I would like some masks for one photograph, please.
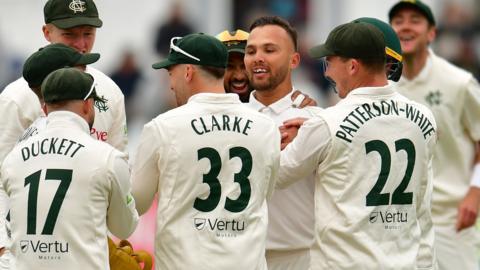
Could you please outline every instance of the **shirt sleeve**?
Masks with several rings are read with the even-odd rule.
[[[0,247],[4,247],[9,249],[11,245],[11,231],[9,219],[7,217],[9,213],[10,205],[8,193],[7,178],[8,180],[8,171],[2,167],[2,162],[0,162]]]
[[[113,173],[111,181],[111,189],[109,205],[107,212],[107,225],[111,233],[122,239],[128,238],[134,231],[138,223],[139,217],[135,207],[135,201],[131,194],[131,186],[129,176],[130,174],[128,164],[124,158],[123,154],[115,152],[119,154],[114,154],[112,168]]]
[[[464,126],[468,131],[471,137],[476,141],[480,141],[480,122],[478,117],[480,116],[480,86],[477,80],[472,77],[467,84],[467,90],[465,94],[464,100],[464,104],[462,114],[462,122]]]
[[[280,162],[280,133],[275,124],[272,133],[271,131],[268,137],[273,139],[269,140],[272,142],[272,153],[271,158],[272,156],[271,167],[271,173],[268,187],[266,197],[267,200],[270,199],[274,191],[276,182],[277,182],[278,177],[278,173]]]
[[[120,94],[120,98],[119,98],[113,102],[112,109],[113,110],[112,114],[113,116],[111,129],[109,131],[109,136],[107,142],[114,147],[120,151],[126,154],[126,158],[128,161],[128,150],[127,146],[128,142],[127,131],[126,115],[124,98],[123,94]],[[118,92],[121,93],[121,90],[115,85],[118,89]]]
[[[1,174],[0,175],[0,248],[7,247],[9,242],[9,240],[7,230],[7,223],[8,221],[6,219],[9,207],[8,202],[8,196],[5,190],[4,185],[4,180]]]
[[[325,159],[330,150],[332,141],[330,131],[325,121],[319,117],[314,117],[303,124],[299,130],[297,136],[281,153],[279,174],[276,188],[285,188],[289,185],[310,175],[316,170],[321,161]]]
[[[23,133],[23,132],[28,126],[28,121],[25,120],[21,108],[13,101],[0,98],[0,115],[3,115],[0,118],[0,126],[2,130],[0,133],[0,163],[14,147],[17,141]]]
[[[157,163],[159,158],[160,144],[159,146],[160,138],[156,135],[154,123],[150,123],[144,126],[140,139],[140,143],[138,147],[133,166],[132,177],[133,192],[132,192],[137,204],[137,209],[140,215],[146,212],[150,207],[154,199],[155,194],[157,193],[160,173]]]

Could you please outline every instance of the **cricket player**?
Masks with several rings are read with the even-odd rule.
[[[130,195],[129,169],[124,154],[105,143],[91,138],[89,131],[95,119],[94,102],[103,102],[96,93],[96,85],[92,76],[75,68],[64,68],[51,73],[43,82],[41,88],[47,114],[47,126],[45,130],[18,144],[5,158],[0,171],[1,188],[9,195],[12,236],[11,252],[15,258],[10,262],[12,269],[22,270],[33,269],[47,270],[64,269],[109,269],[107,231],[121,238],[127,238],[134,230],[138,221],[134,198]]]
[[[268,221],[266,202],[273,190],[279,159],[280,133],[272,120],[242,104],[237,94],[225,94],[223,80],[228,54],[226,47],[214,37],[203,34],[192,34],[181,38],[177,37],[172,38],[168,58],[152,66],[156,69],[167,69],[170,77],[170,88],[174,93],[179,107],[160,115],[144,126],[132,171],[133,195],[137,202],[137,210],[141,214],[148,210],[156,194],[158,194],[157,222],[155,240],[155,269],[266,269],[265,254],[265,243]]]
[[[399,92],[409,98],[425,105],[432,110],[438,125],[438,144],[435,150],[433,162],[434,179],[432,203],[432,215],[435,228],[435,245],[440,269],[479,269],[478,258],[479,236],[475,224],[477,220],[480,198],[480,160],[474,160],[479,153],[477,145],[480,140],[480,86],[471,73],[457,67],[438,56],[429,48],[429,44],[434,41],[436,29],[434,16],[430,8],[422,1],[401,1],[392,6],[389,12],[390,22],[400,39],[404,57],[404,67],[402,76],[397,86]]]
[[[334,82],[341,101],[336,105],[319,112],[317,117],[307,120],[299,130],[296,138],[282,151],[278,187],[285,187],[294,180],[316,172],[315,193],[315,215],[316,219],[315,242],[311,252],[311,269],[435,269],[434,236],[430,211],[430,201],[432,189],[432,178],[431,163],[436,140],[436,123],[429,109],[396,93],[394,84],[388,84],[385,66],[385,39],[381,31],[371,24],[362,22],[353,22],[338,26],[330,32],[325,43],[311,49],[310,53],[313,58],[326,58],[326,75]]]
[[[398,37],[392,27],[387,23],[375,18],[367,17],[362,17],[357,19],[352,22],[363,22],[368,23],[374,26],[383,33],[386,45],[385,49],[386,57],[386,61],[387,79],[396,82],[400,79],[402,73],[403,67],[403,59],[400,41]]]
[[[249,97],[252,90],[246,71],[244,62],[245,48],[249,34],[242,30],[238,29],[232,33],[227,30],[220,33],[216,36],[228,49],[228,63],[224,78],[224,85],[226,93],[235,93],[239,95],[241,101],[245,103],[248,102]]]
[[[44,7],[44,14],[45,24],[42,29],[45,39],[51,43],[62,43],[75,49],[81,54],[91,52],[95,40],[96,28],[103,26],[99,17],[97,9],[93,0],[48,0]],[[22,77],[7,86],[0,95],[0,114],[9,116],[0,120],[0,125],[5,129],[0,135],[0,162],[13,147],[26,128],[39,117],[44,115],[37,97],[30,89],[27,83]],[[98,95],[106,99],[104,105],[95,107],[97,111],[94,124],[90,132],[95,139],[105,141],[121,151],[127,153],[126,119],[124,101],[124,97],[121,91],[115,83],[103,73],[93,67],[87,66],[86,72],[94,76],[97,86]]]
[[[242,30],[238,29],[232,32],[226,30],[216,35],[216,38],[220,40],[227,47],[228,53],[228,62],[224,77],[224,85],[226,93],[235,93],[239,95],[240,99],[243,103],[248,103],[250,97],[250,93],[254,90],[249,80],[244,61],[245,49],[249,34]],[[292,107],[299,108],[303,108],[307,106],[315,106],[317,105],[316,101],[298,90],[296,90],[291,94],[292,103]]]
[[[292,72],[300,63],[300,56],[297,50],[297,35],[295,29],[285,20],[276,16],[267,16],[257,18],[250,27],[250,32],[245,51],[245,64],[248,77],[255,91],[251,92],[248,105],[253,109],[273,119],[278,127],[283,126],[283,121],[297,117],[312,117],[311,113],[304,109],[300,109],[295,107],[291,98],[293,91]],[[269,269],[278,270],[297,270],[308,269],[310,261],[310,249],[314,239],[314,185],[313,172],[286,189],[282,190],[276,190],[272,197],[268,202],[269,218],[268,232],[266,246],[266,258]]]
[[[61,43],[56,43],[45,46],[34,53],[25,61],[23,67],[23,77],[31,89],[36,95],[41,105],[45,103],[41,91],[41,85],[44,79],[52,72],[58,69],[66,67],[76,67],[85,72],[86,65],[96,62],[100,57],[100,55],[96,53],[88,53],[82,54],[70,47]],[[42,115],[33,122],[23,133],[19,140],[20,141],[24,140],[33,135],[46,128],[46,116]],[[97,108],[97,109],[103,105],[101,101],[94,104]]]

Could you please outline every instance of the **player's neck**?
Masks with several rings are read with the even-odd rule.
[[[224,85],[222,80],[217,80],[219,81],[214,81],[201,83],[197,83],[192,89],[193,89],[192,94],[203,93],[225,93]]]
[[[404,55],[404,63],[403,67],[402,76],[406,77],[409,81],[415,78],[422,70],[425,65],[429,55],[428,48],[424,48],[426,49],[418,53],[414,54]]]
[[[273,89],[267,89],[259,91],[255,91],[254,95],[257,100],[265,106],[268,106],[276,102],[284,97],[289,94],[292,90],[292,84],[291,80],[286,80]]]

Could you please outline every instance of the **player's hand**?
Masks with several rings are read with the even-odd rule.
[[[474,187],[470,187],[470,188],[465,197],[460,204],[458,208],[458,211],[456,227],[457,232],[470,227],[474,225],[476,221],[478,213],[478,210],[480,202],[480,188]]]
[[[308,120],[308,118],[298,117],[296,118],[289,119],[283,122],[283,126],[286,128],[290,128],[294,127],[297,129],[298,129],[302,126],[304,122]]]
[[[152,260],[151,255],[144,251],[134,251],[130,243],[126,240],[121,240],[118,246],[108,237],[109,251],[109,262],[111,270],[150,270],[152,267]],[[142,269],[141,264],[144,264]]]
[[[293,141],[293,139],[296,137],[298,130],[299,129],[295,127],[291,127],[287,128],[284,126],[280,126],[279,129],[280,129],[281,137],[281,150],[283,150],[289,143]]]
[[[4,254],[6,249],[4,248],[6,247],[1,247],[0,250],[0,256],[4,256],[2,255]]]
[[[305,94],[298,90],[296,90],[292,93],[291,98],[293,102],[293,107],[299,108],[303,108],[307,106],[317,106],[317,102],[306,94]]]
[[[307,119],[305,118],[294,118],[286,121],[285,121],[283,125],[279,127],[281,135],[281,150],[282,150],[297,136],[298,130],[301,126]]]

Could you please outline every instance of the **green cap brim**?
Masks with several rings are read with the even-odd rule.
[[[233,52],[238,53],[245,54],[245,50],[240,48],[231,48],[233,49],[228,49],[228,53],[232,53]]]
[[[237,44],[233,44],[227,45],[228,44],[224,43],[226,45],[228,53],[232,52],[236,52],[240,53],[245,54],[245,50],[246,42],[242,42]]]
[[[417,10],[421,13],[426,17],[430,24],[435,25],[435,20],[431,11],[430,8],[423,3],[422,2],[418,2],[400,1],[391,8],[388,14],[390,23],[392,21],[393,17],[397,14],[400,9],[407,7],[413,8]]]
[[[83,25],[87,25],[99,28],[100,27],[101,27],[103,23],[102,22],[99,18],[91,17],[75,17],[71,18],[67,18],[63,19],[55,20],[51,22],[52,24],[61,29],[66,29],[74,27]]]
[[[322,57],[335,55],[335,53],[331,50],[326,47],[326,44],[321,44],[310,49],[309,52],[310,57],[315,58],[322,58]]]
[[[169,60],[170,59],[166,59],[164,60],[163,60],[159,62],[152,65],[152,68],[156,69],[160,69],[167,68],[173,65],[178,64],[174,62]]]
[[[100,54],[96,53],[86,53],[88,54],[83,54],[76,62],[77,65],[86,65],[94,63],[99,60],[100,56]]]

